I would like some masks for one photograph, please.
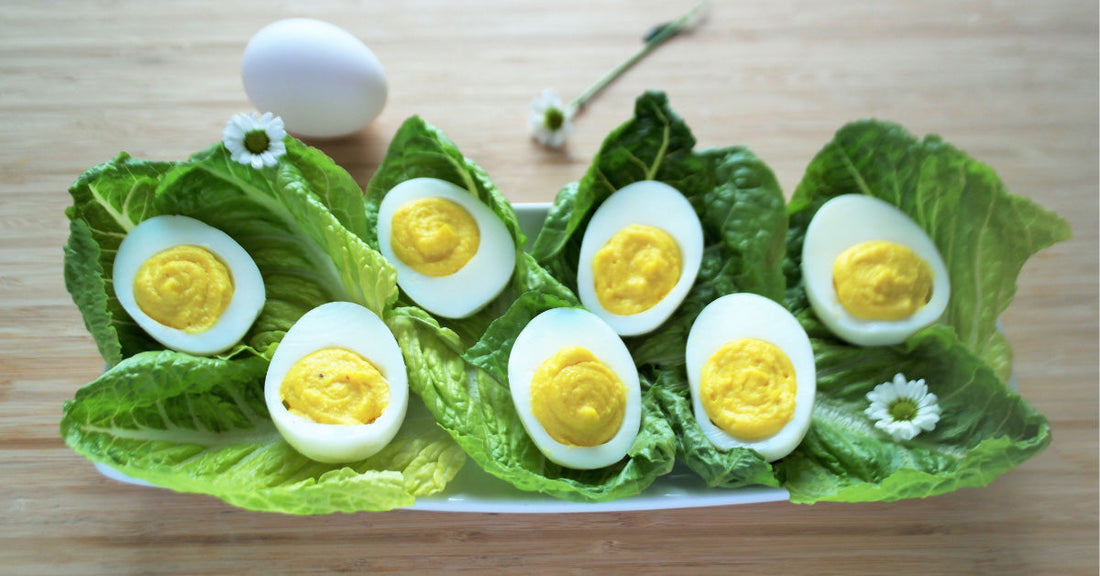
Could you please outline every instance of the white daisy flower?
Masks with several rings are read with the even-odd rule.
[[[223,131],[223,143],[230,152],[232,160],[245,165],[250,165],[255,169],[276,166],[279,157],[286,153],[284,139],[287,135],[282,119],[269,112],[259,116],[255,112],[248,114],[240,113],[233,116]]]
[[[553,89],[546,89],[540,96],[532,101],[528,125],[530,133],[539,144],[551,148],[559,148],[564,144],[571,129],[572,110],[564,108],[560,97]]]
[[[936,395],[929,392],[924,380],[909,381],[901,373],[895,375],[892,381],[880,384],[865,396],[871,403],[864,413],[875,422],[875,427],[888,433],[896,441],[911,440],[923,431],[932,431],[940,419],[940,409]]]

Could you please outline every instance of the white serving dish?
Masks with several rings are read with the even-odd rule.
[[[652,510],[736,505],[789,500],[789,494],[784,488],[752,487],[734,489],[707,488],[700,478],[681,464],[676,464],[672,472],[659,478],[641,494],[602,503],[586,503],[567,501],[542,494],[522,491],[480,469],[474,461],[468,459],[463,468],[442,493],[433,496],[419,497],[411,509],[429,511],[487,513],[566,513]],[[519,203],[514,206],[522,229],[528,237],[527,248],[531,246],[550,207],[550,203]],[[142,486],[157,487],[152,483],[132,478],[107,465],[96,463],[96,469],[105,476],[119,481]]]

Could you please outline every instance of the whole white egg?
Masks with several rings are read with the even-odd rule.
[[[397,272],[397,283],[412,300],[432,314],[449,318],[464,318],[478,311],[500,293],[510,280],[515,266],[516,250],[514,240],[504,224],[491,209],[470,192],[450,182],[434,178],[415,178],[399,183],[386,194],[379,207],[377,234],[382,255],[393,264]],[[433,198],[448,200],[458,205],[473,218],[479,232],[479,242],[471,258],[456,272],[442,276],[432,276],[418,271],[398,257],[392,239],[394,215],[403,206],[412,201]]]
[[[405,418],[409,396],[405,361],[395,338],[381,319],[367,308],[351,302],[331,302],[316,307],[297,320],[276,348],[265,379],[265,401],[274,424],[286,441],[299,452],[313,460],[329,463],[344,463],[364,459],[382,450],[396,435]],[[361,356],[376,368],[388,384],[388,403],[376,419],[366,424],[335,424],[319,423],[289,411],[283,400],[281,386],[288,373],[300,359],[317,351],[331,348],[346,350]]]
[[[723,451],[738,447],[753,449],[770,462],[786,456],[798,446],[809,428],[816,392],[816,372],[814,356],[807,334],[790,312],[770,299],[750,293],[737,293],[718,298],[704,308],[692,325],[686,343],[686,365],[695,417],[701,429],[714,446]],[[758,339],[777,347],[789,360],[794,373],[793,413],[777,432],[762,438],[737,437],[715,424],[708,415],[701,391],[703,371],[707,363],[725,344],[743,339]],[[749,383],[733,400],[751,403],[765,414],[770,408],[768,391],[755,387],[765,382],[748,379]]]
[[[864,346],[881,346],[901,343],[917,331],[936,322],[945,312],[950,295],[950,283],[946,266],[934,242],[910,217],[889,203],[874,197],[858,194],[847,194],[833,198],[822,205],[810,222],[804,240],[801,264],[806,294],[817,316],[837,336],[853,344]],[[833,266],[837,258],[849,248],[870,241],[888,241],[907,247],[928,264],[932,273],[932,291],[928,303],[908,317],[896,320],[866,320],[852,315],[838,299],[833,277]]]
[[[279,115],[290,133],[307,137],[330,138],[343,136],[362,130],[380,114],[387,100],[388,86],[385,73],[377,57],[362,41],[342,28],[320,20],[305,18],[291,18],[274,22],[261,29],[248,42],[242,58],[241,73],[245,91],[256,108]]]
[[[639,181],[626,186],[610,195],[593,214],[583,236],[577,273],[577,291],[582,304],[611,325],[618,334],[625,336],[639,335],[653,330],[669,318],[690,291],[701,265],[704,241],[700,221],[689,201],[675,188],[659,181]],[[665,232],[674,240],[679,250],[681,267],[678,278],[669,292],[652,307],[636,313],[619,314],[606,309],[599,296],[592,262],[597,254],[617,233],[632,225],[648,226]]]
[[[113,264],[112,277],[115,294],[123,308],[146,333],[170,349],[197,355],[211,355],[227,350],[242,339],[264,307],[266,295],[263,279],[253,259],[236,241],[222,231],[190,217],[175,215],[161,215],[144,220],[127,233],[120,245]],[[134,289],[134,282],[143,266],[151,258],[165,251],[180,246],[196,246],[212,253],[226,268],[232,281],[232,295],[227,307],[209,328],[196,333],[164,324],[150,316],[139,304]],[[185,275],[201,282],[202,273],[191,268],[180,275],[158,279],[158,283],[172,292]],[[172,298],[177,306],[195,305],[201,298]],[[201,286],[195,285],[191,292],[201,291]]]
[[[509,357],[508,370],[509,385],[514,405],[526,431],[537,448],[551,461],[565,467],[576,469],[597,469],[614,464],[624,457],[637,436],[641,423],[641,392],[637,369],[629,352],[619,336],[602,320],[590,312],[577,308],[554,308],[546,311],[533,318],[516,338]],[[604,443],[593,446],[570,445],[555,440],[536,416],[532,404],[532,383],[536,372],[543,363],[563,349],[576,346],[586,349],[616,375],[625,388],[625,405],[620,426],[611,438]]]

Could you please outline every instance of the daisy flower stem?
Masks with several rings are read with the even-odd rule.
[[[677,19],[668,23],[657,26],[646,35],[644,45],[639,51],[604,75],[569,104],[566,111],[566,115],[571,117],[577,114],[583,109],[587,102],[597,95],[620,76],[668,40],[689,28],[703,15],[707,4],[706,0],[695,5],[692,9]]]
[[[529,133],[538,143],[549,148],[559,148],[563,146],[571,130],[572,120],[585,106],[588,102],[624,73],[665,42],[695,25],[696,21],[700,19],[707,5],[707,0],[703,0],[682,16],[675,20],[655,27],[644,36],[644,46],[636,53],[603,76],[569,104],[563,106],[561,99],[555,91],[548,89],[532,102],[528,122]]]

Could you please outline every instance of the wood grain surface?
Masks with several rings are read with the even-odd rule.
[[[1098,570],[1098,14],[1095,1],[958,0],[713,2],[703,27],[666,44],[597,98],[579,119],[566,150],[550,153],[529,141],[525,125],[530,100],[548,86],[571,98],[636,49],[646,29],[689,8],[689,2],[634,0],[530,2],[417,0],[413,1],[59,1],[0,2],[0,474],[0,572],[7,574],[216,574],[329,572],[503,574],[1096,574]],[[104,366],[61,279],[62,247],[67,237],[68,187],[82,171],[123,151],[147,159],[180,160],[218,140],[228,117],[251,108],[239,79],[240,56],[249,37],[265,24],[287,16],[311,16],[338,23],[367,42],[386,68],[391,86],[388,106],[373,126],[347,139],[317,143],[365,185],[400,122],[416,113],[443,129],[515,201],[549,201],[560,186],[581,176],[604,135],[631,115],[633,99],[647,88],[663,89],[703,146],[746,144],[774,169],[789,196],[813,154],[847,121],[868,116],[898,121],[917,134],[936,133],[994,167],[1010,189],[1069,218],[1075,238],[1036,255],[1023,270],[1016,299],[1002,320],[1015,351],[1020,392],[1053,424],[1054,441],[1045,451],[984,488],[889,504],[766,504],[627,513],[524,515],[435,513],[414,511],[306,517],[253,513],[209,497],[124,485],[102,477],[58,438],[62,404]]]

